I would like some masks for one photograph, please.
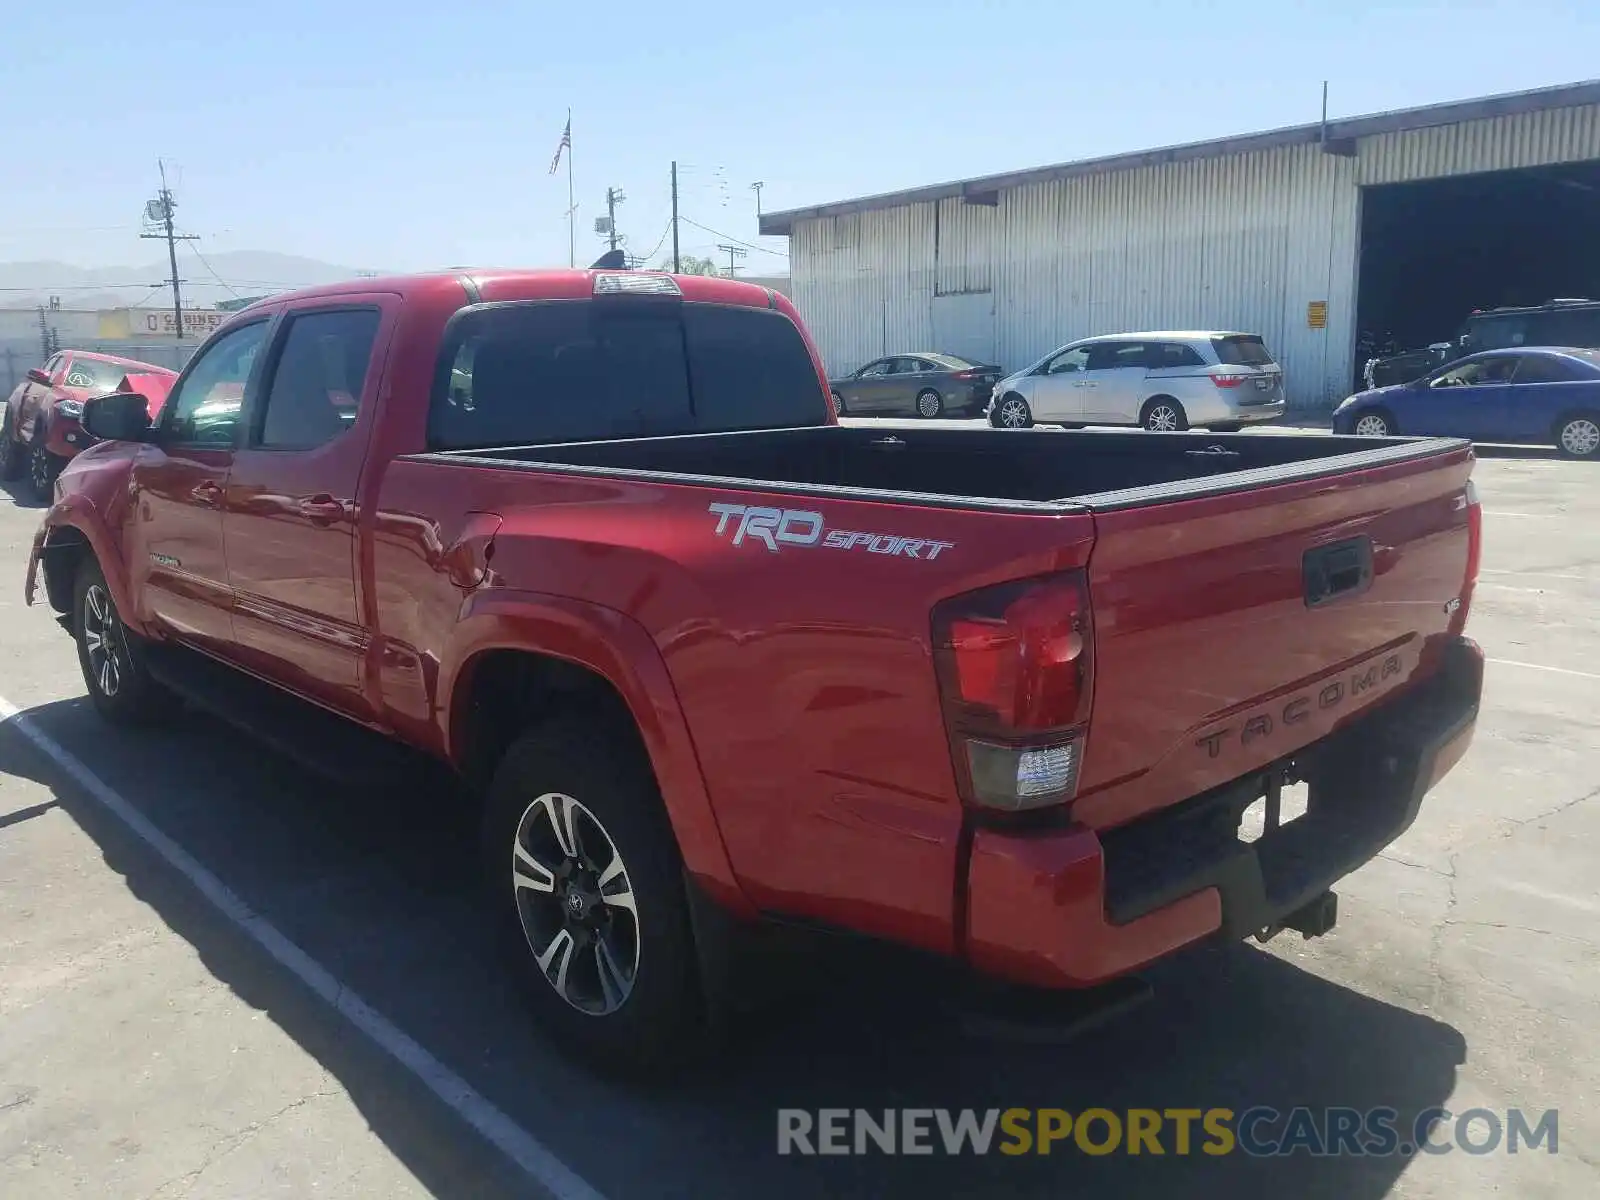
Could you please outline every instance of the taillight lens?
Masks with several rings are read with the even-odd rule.
[[[1465,490],[1465,499],[1467,512],[1469,540],[1467,565],[1465,575],[1465,586],[1469,588],[1476,583],[1480,569],[1482,545],[1482,512],[1474,481],[1468,480]]]
[[[955,372],[952,376],[953,380],[967,381],[977,379],[982,373],[974,369]]]
[[[933,610],[933,626],[936,666],[958,772],[968,801],[1000,809],[1019,810],[1069,801],[1076,789],[1092,693],[1092,633],[1086,576],[1080,571],[994,586],[944,601]]]
[[[1214,373],[1210,376],[1214,385],[1220,388],[1233,388],[1241,386],[1249,377],[1244,373]]]

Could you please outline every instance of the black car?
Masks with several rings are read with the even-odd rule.
[[[1006,374],[1001,366],[971,362],[956,356],[928,351],[881,358],[870,362],[853,373],[829,383],[839,415],[862,416],[919,416],[933,419],[948,414],[973,415],[981,412],[989,401],[994,384]]]
[[[1411,382],[1439,365],[1473,353],[1526,346],[1561,346],[1600,349],[1600,301],[1584,299],[1556,299],[1540,305],[1502,307],[1471,312],[1453,340],[1421,349],[1374,359],[1366,364],[1364,372],[1368,388]]]

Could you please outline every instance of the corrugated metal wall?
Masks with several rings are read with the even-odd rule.
[[[1348,392],[1353,354],[1361,186],[1600,157],[1600,107],[1548,111],[1364,139],[1355,159],[1330,155],[1311,145],[1040,183],[1002,192],[998,208],[969,204],[958,199],[797,223],[790,239],[795,298],[833,373],[845,372],[878,355],[930,346],[932,297],[937,293],[993,289],[998,359],[1018,369],[1064,342],[1091,334],[1151,328],[1236,328],[1261,333],[1284,366],[1293,407],[1316,407],[1334,402]],[[1326,329],[1309,328],[1306,307],[1318,299],[1328,303]]]
[[[1600,107],[1590,106],[1544,111],[1374,137],[1361,141],[1356,182],[1363,186],[1600,158]]]

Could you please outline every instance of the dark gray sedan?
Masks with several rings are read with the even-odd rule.
[[[988,402],[994,385],[1006,372],[997,365],[975,363],[947,354],[924,352],[875,359],[848,376],[832,381],[830,386],[840,415],[861,416],[919,416],[933,419],[943,415],[972,415],[981,412]]]

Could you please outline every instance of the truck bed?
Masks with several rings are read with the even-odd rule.
[[[1428,457],[1466,445],[1456,439],[1382,439],[1315,435],[1287,436],[1094,430],[1077,432],[841,427],[837,426],[526,446],[443,452],[443,457],[504,465],[515,463],[561,472],[613,474],[781,492],[834,493],[869,491],[879,500],[900,499],[921,505],[1023,511],[1113,510],[1294,482]]]

